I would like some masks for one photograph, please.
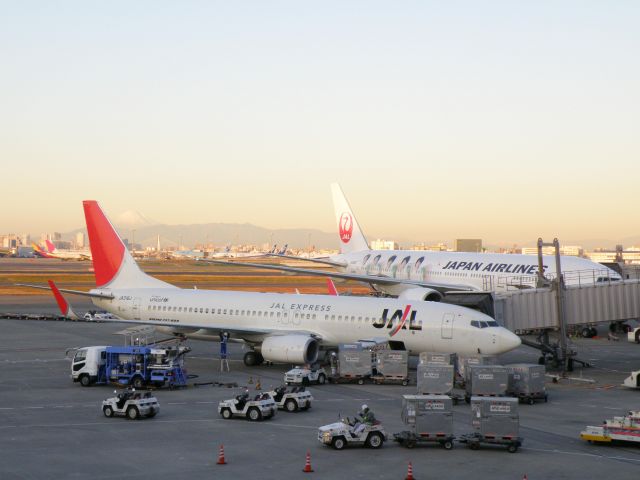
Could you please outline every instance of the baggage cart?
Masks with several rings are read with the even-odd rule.
[[[452,402],[451,398],[445,395],[404,395],[401,417],[408,430],[394,434],[394,440],[404,447],[412,448],[421,443],[437,443],[447,450],[452,449],[454,440]]]
[[[518,399],[510,397],[491,397],[473,396],[470,401],[471,405],[471,424],[474,432],[459,437],[458,441],[465,443],[472,449],[478,449],[481,444],[505,445],[510,453],[515,453],[524,441],[519,435]]]
[[[548,398],[545,385],[545,379],[546,369],[544,365],[532,364],[512,364],[506,366],[508,373],[508,383],[507,394],[519,398],[520,402],[532,405],[538,400],[547,402]]]
[[[472,396],[502,396],[506,395],[508,383],[508,371],[506,367],[494,365],[477,365],[470,368],[469,380],[465,383],[465,401],[469,402]]]
[[[376,354],[376,372],[371,378],[375,384],[390,383],[401,384],[405,386],[409,384],[408,371],[408,352],[401,350],[379,350]]]
[[[436,394],[445,395],[451,393],[454,385],[454,368],[452,365],[440,364],[420,364],[417,368],[417,392],[423,394]]]

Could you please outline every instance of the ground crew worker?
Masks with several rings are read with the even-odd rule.
[[[375,417],[373,413],[366,404],[362,404],[361,411],[356,415],[360,416],[360,420],[356,422],[351,436],[355,437],[359,436],[364,430],[367,425],[373,425],[375,421]]]

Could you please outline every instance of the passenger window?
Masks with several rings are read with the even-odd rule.
[[[270,312],[270,315],[268,315],[272,318],[274,314],[274,312]]]
[[[207,307],[205,310],[206,315],[207,314],[209,313],[209,309]]]
[[[335,315],[332,315],[331,317],[331,321],[335,321]]]
[[[189,307],[189,313],[193,312],[192,311],[192,307]]]
[[[342,316],[340,316],[342,315],[338,316],[338,321],[341,322],[342,320]]]
[[[310,314],[306,314],[306,319],[309,320],[310,318]]]

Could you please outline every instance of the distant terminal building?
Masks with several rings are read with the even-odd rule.
[[[482,252],[482,239],[456,239],[455,244],[454,251],[459,252],[476,252],[474,253]]]
[[[75,238],[75,247],[78,249],[84,249],[85,247],[85,234],[82,232],[77,232]]]
[[[31,239],[29,235],[25,233],[21,234],[10,234],[0,235],[0,247],[9,249],[16,248],[20,246],[29,246],[31,242]]]
[[[626,264],[633,264],[637,265],[640,264],[640,247],[634,246],[624,249],[619,244],[615,250],[603,249],[596,249],[585,254],[588,258],[595,262],[604,263],[622,262]]]
[[[564,246],[560,245],[560,254],[564,256],[578,256],[580,257],[584,255],[584,249],[580,246]],[[522,247],[522,254],[527,255],[538,255],[538,247]],[[555,248],[551,246],[552,247],[543,247],[542,250],[543,255],[555,255]]]
[[[387,240],[377,239],[370,242],[370,248],[373,250],[398,250],[398,244],[392,240]]]
[[[448,251],[448,247],[447,245],[443,243],[439,243],[435,245],[428,245],[423,242],[415,244],[411,247],[411,250],[426,251]]]

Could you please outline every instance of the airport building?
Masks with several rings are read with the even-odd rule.
[[[374,250],[395,250],[400,249],[398,245],[395,241],[391,240],[376,239],[370,242],[370,248]]]
[[[564,256],[578,256],[580,257],[584,255],[584,249],[580,246],[560,246],[560,254]],[[527,255],[538,255],[538,250],[537,246],[535,247],[522,247],[522,254]],[[551,246],[547,246],[542,248],[543,255],[555,255],[555,248]]]
[[[454,246],[454,251],[459,252],[471,252],[478,253],[483,251],[482,244],[482,239],[456,239]]]

